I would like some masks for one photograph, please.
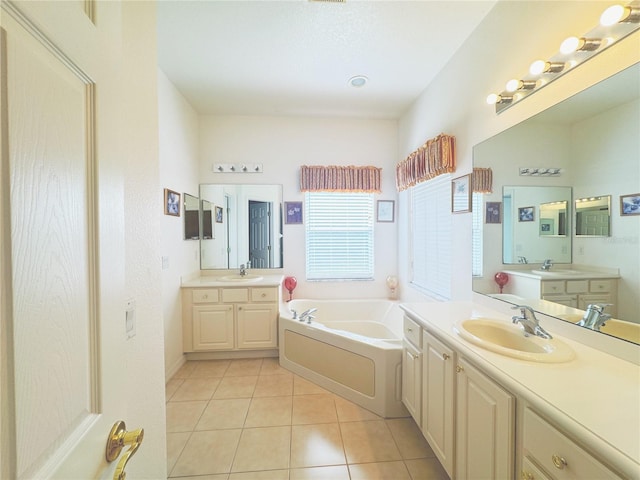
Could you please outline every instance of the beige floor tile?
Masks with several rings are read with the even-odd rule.
[[[229,377],[225,376],[221,381],[213,396],[214,399],[225,398],[247,398],[252,397],[258,377],[259,376],[240,376],[236,377],[234,376]]]
[[[234,456],[241,434],[241,429],[235,430],[222,430],[194,432],[187,443],[171,474],[172,477],[226,473],[230,471]]]
[[[409,473],[403,461],[396,461],[394,462],[388,462],[370,463],[349,465],[351,480],[411,480]]]
[[[238,359],[232,360],[224,376],[248,376],[259,375],[262,365],[263,361],[262,357],[257,359]]]
[[[339,422],[359,421],[380,420],[381,417],[370,411],[363,408],[356,404],[337,395],[334,395],[335,403]]]
[[[291,451],[291,468],[335,465],[340,465],[346,463],[340,430],[337,423],[328,423],[330,424],[307,425],[292,426]]]
[[[331,395],[303,395],[293,396],[293,414],[292,423],[295,425],[306,424],[335,423],[338,421],[336,411],[334,397]]]
[[[336,466],[314,467],[308,468],[294,469],[290,470],[290,475],[289,480],[350,480],[348,468],[346,465],[340,465]]]
[[[354,422],[339,423],[345,448],[348,463],[383,462],[397,460],[401,460],[401,456],[397,448],[391,433],[383,420],[378,421]]]
[[[188,361],[184,364],[183,364],[173,376],[172,379],[182,378],[182,379],[190,377],[194,371],[196,367],[198,362],[192,362]]]
[[[191,476],[183,477],[185,476],[179,477],[179,480],[228,480],[228,474],[224,473],[226,474],[203,475]]]
[[[174,377],[168,381],[165,386],[165,402],[168,402],[184,381],[184,378],[178,378]]]
[[[410,473],[412,480],[449,480],[447,473],[436,458],[429,458],[427,459],[421,459],[405,460],[405,463]]]
[[[176,462],[183,450],[192,432],[181,432],[179,433],[167,433],[167,472],[171,472]]]
[[[293,375],[290,371],[280,366],[278,357],[272,358],[264,358],[262,366],[260,371],[260,375]]]
[[[258,397],[281,396],[292,395],[293,393],[293,375],[259,375],[253,397]]]
[[[401,418],[397,419],[389,419],[385,420],[401,453],[403,459],[430,458],[436,456],[422,434],[415,422],[412,418]]]
[[[243,428],[251,400],[250,398],[242,398],[238,399],[214,399],[209,402],[195,428],[198,431],[207,430],[224,429]]]
[[[197,423],[207,404],[207,401],[186,401],[184,402],[169,402],[166,407],[167,423],[167,432],[171,433],[180,432],[192,431]]]
[[[322,394],[330,394],[331,392],[299,376],[294,375],[294,395]]]
[[[201,361],[193,362],[195,366],[194,370],[190,377],[223,377],[231,362],[230,360],[209,360],[205,361]]]
[[[183,382],[170,400],[175,401],[210,400],[221,379],[213,377],[208,378],[202,377],[204,378],[188,378],[183,380]]]
[[[289,470],[271,470],[269,471],[255,472],[251,472],[233,473],[229,475],[229,480],[289,480]]]
[[[291,425],[292,415],[292,396],[287,396],[283,397],[266,397],[258,398],[254,397],[251,401],[251,403],[244,427],[246,428],[259,427]]]
[[[243,430],[233,464],[231,472],[243,472],[269,470],[284,469],[289,469],[291,426],[281,426],[279,427],[251,428]]]

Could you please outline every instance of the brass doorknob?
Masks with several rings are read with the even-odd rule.
[[[124,421],[118,421],[113,426],[109,434],[107,443],[105,456],[107,461],[111,462],[118,458],[122,450],[126,446],[131,446],[119,462],[114,473],[114,480],[124,480],[126,477],[125,467],[131,457],[136,453],[142,442],[144,437],[144,428],[131,431],[126,431],[126,426]]]

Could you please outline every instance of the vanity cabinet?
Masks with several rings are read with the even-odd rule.
[[[422,427],[422,351],[421,353],[422,339],[421,334],[422,330],[420,326],[409,318],[405,316],[403,321],[404,325],[403,355],[402,360],[402,401],[405,406],[419,427]]]
[[[542,280],[540,285],[542,299],[558,303],[578,309],[585,310],[589,304],[610,304],[606,311],[610,314],[615,317],[617,313],[617,280],[613,279],[581,279],[579,280]]]
[[[252,350],[277,348],[278,291],[277,287],[225,287],[221,288],[182,288],[183,310],[183,348],[185,352],[200,352],[234,350]]]
[[[560,480],[600,479],[614,480],[623,478],[613,472],[572,440],[552,424],[527,406],[523,414],[522,464],[521,479],[526,480],[535,480],[539,479]]]

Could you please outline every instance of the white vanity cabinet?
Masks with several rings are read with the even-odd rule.
[[[267,349],[277,348],[278,291],[278,287],[223,287],[219,288],[182,288],[183,324],[183,351],[188,352],[200,352]]]
[[[615,317],[617,314],[617,279],[581,279],[579,280],[542,280],[540,287],[542,299],[558,303],[578,309],[585,310],[589,304],[611,304],[605,311]]]
[[[422,395],[422,353],[421,349],[422,345],[421,327],[412,320],[405,316],[403,322],[404,335],[403,344],[402,371],[402,401],[405,406],[419,427],[422,425],[422,407],[421,403]]]
[[[568,437],[560,430],[533,410],[528,407],[524,409],[523,422],[522,454],[521,479],[526,480],[535,480],[539,479],[560,480],[603,479],[614,480],[623,478],[616,474]]]

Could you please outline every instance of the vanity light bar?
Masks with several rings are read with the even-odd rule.
[[[237,164],[213,164],[212,169],[213,173],[263,173],[263,164],[235,163]]]
[[[504,91],[490,94],[485,101],[489,104],[495,106],[496,114],[501,112],[552,82],[585,61],[622,39],[640,29],[640,0],[633,0],[627,6],[615,5],[604,11],[598,25],[582,36],[570,36],[561,45],[558,53],[546,60],[537,60],[531,64],[529,72],[520,78],[515,78],[509,81]]]
[[[519,176],[559,176],[562,172],[562,168],[548,167],[519,167]]]

